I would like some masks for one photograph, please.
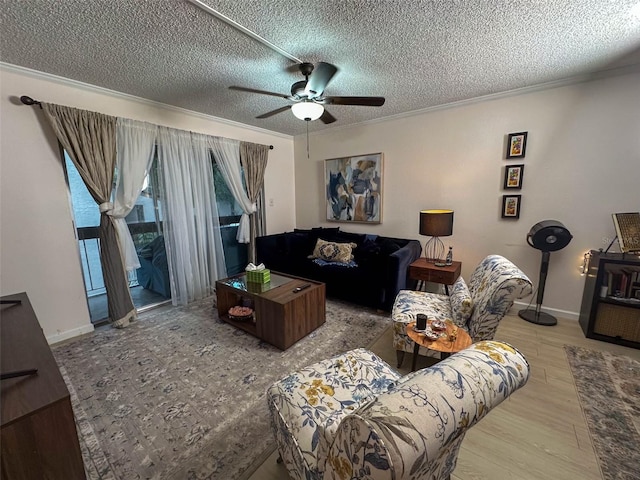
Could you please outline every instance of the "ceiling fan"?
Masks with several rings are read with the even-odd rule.
[[[385,103],[385,97],[357,96],[324,96],[325,89],[338,70],[334,65],[320,61],[315,67],[310,63],[303,62],[298,64],[298,68],[305,79],[294,83],[291,87],[291,94],[289,95],[238,86],[229,86],[231,90],[241,91],[279,97],[295,103],[284,106],[256,117],[261,120],[291,109],[293,114],[298,118],[307,121],[319,119],[326,124],[334,123],[337,119],[325,109],[324,105],[332,105],[381,106]]]
[[[385,102],[385,97],[343,96],[323,96],[325,89],[338,70],[334,65],[320,61],[315,67],[312,63],[304,62],[218,11],[209,6],[200,0],[187,0],[192,4],[266,46],[296,63],[305,80],[296,82],[292,86],[290,95],[237,86],[230,86],[230,90],[235,90],[272,96],[286,99],[294,103],[255,117],[261,119],[267,118],[290,109],[297,118],[307,121],[311,121],[319,119],[326,124],[334,123],[337,119],[325,109],[324,105],[382,106]]]

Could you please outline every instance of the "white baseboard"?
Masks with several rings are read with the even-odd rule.
[[[80,335],[93,332],[94,328],[93,324],[88,324],[90,325],[86,325],[62,332],[57,333],[46,337],[47,342],[51,345],[57,343],[61,342]]]
[[[541,311],[549,314],[554,316],[575,321],[579,321],[579,312],[574,312],[563,310],[550,308],[542,306]],[[536,305],[523,302],[516,301],[512,307],[511,312],[517,315],[517,313],[519,310],[528,308],[535,309]]]

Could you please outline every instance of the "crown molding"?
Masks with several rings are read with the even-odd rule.
[[[293,136],[278,132],[269,130],[190,110],[116,91],[71,79],[11,64],[0,61],[0,69],[8,72],[22,75],[39,80],[43,80],[89,92],[138,103],[144,105],[163,109],[203,119],[208,121],[212,121],[239,128],[290,140],[292,140]],[[29,95],[27,91],[17,94],[18,97],[22,95]],[[46,99],[37,98],[38,101],[46,101]]]
[[[580,75],[506,91],[438,105],[343,126],[338,126],[314,132],[309,132],[309,136],[318,136],[332,133],[337,129],[341,130],[386,122],[464,106],[542,91],[572,85],[628,74],[640,73],[640,64],[631,64]],[[116,91],[71,79],[7,63],[0,61],[0,69],[38,79],[95,93],[167,110],[256,132],[290,140],[305,134],[290,135],[209,115]]]
[[[594,81],[629,74],[640,73],[640,64],[633,64],[601,70],[586,74],[580,75],[506,91],[443,104],[393,115],[352,124],[345,126],[328,128],[323,130],[309,133],[310,136],[318,136],[332,133],[337,129],[355,128],[405,118],[416,116],[438,111],[451,109],[499,99],[507,98],[561,87]]]

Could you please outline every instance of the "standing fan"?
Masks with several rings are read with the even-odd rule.
[[[536,306],[535,310],[529,309],[520,310],[518,315],[525,320],[540,325],[551,326],[557,324],[557,319],[553,316],[547,313],[541,312],[545,285],[548,269],[550,257],[550,252],[559,250],[567,246],[572,239],[572,235],[564,225],[558,221],[552,220],[546,220],[538,223],[532,227],[527,235],[527,241],[532,247],[542,251],[542,256]]]

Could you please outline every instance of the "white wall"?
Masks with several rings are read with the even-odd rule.
[[[0,295],[27,291],[48,341],[54,342],[92,330],[84,290],[77,244],[75,240],[69,199],[57,143],[37,108],[22,105],[18,97],[25,95],[40,100],[207,134],[272,145],[265,177],[266,199],[273,199],[273,205],[266,208],[268,233],[292,229],[295,225],[294,198],[293,138],[288,136],[237,124],[162,105],[59,78],[7,65],[0,65]]]
[[[579,312],[584,280],[577,270],[585,251],[606,247],[615,234],[610,213],[640,211],[640,72],[496,99],[348,128],[335,128],[310,137],[311,158],[307,160],[305,136],[295,137],[297,227],[325,225],[323,159],[377,152],[384,152],[383,205],[382,225],[340,224],[343,230],[418,239],[423,243],[428,239],[418,234],[419,210],[430,208],[449,208],[454,210],[454,235],[443,240],[454,247],[454,258],[463,262],[463,275],[466,279],[482,258],[491,252],[504,255],[518,265],[537,287],[541,255],[526,243],[526,235],[533,224],[546,219],[560,220],[575,236],[567,248],[552,254],[543,303],[546,310],[572,318]],[[504,159],[507,133],[529,131],[525,158],[517,161]],[[525,164],[523,190],[506,192],[502,189],[505,164]],[[519,220],[500,219],[501,199],[504,193],[522,194],[522,207]],[[332,113],[340,118],[340,107],[330,106]]]

